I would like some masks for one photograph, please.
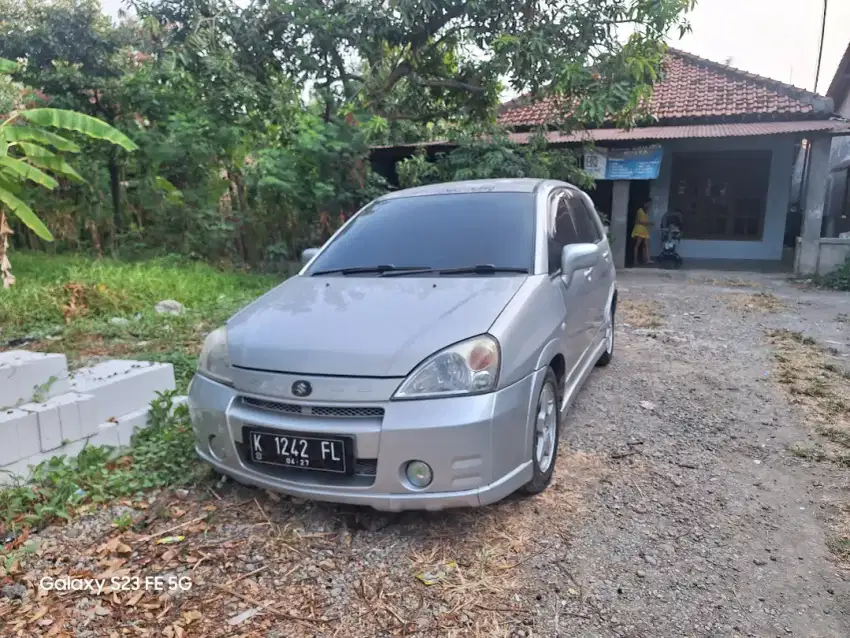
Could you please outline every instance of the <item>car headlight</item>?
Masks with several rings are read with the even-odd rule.
[[[221,327],[211,332],[206,338],[198,362],[198,373],[225,384],[232,384],[232,377],[227,345],[227,336],[226,327]]]
[[[500,352],[499,345],[495,338],[489,335],[481,335],[453,345],[438,352],[424,361],[411,372],[395,393],[393,399],[408,399],[485,393],[492,391],[497,386],[500,361]]]

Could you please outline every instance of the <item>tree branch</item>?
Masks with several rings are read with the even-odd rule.
[[[416,77],[410,78],[419,85],[434,88],[445,88],[461,90],[478,94],[485,93],[487,88],[457,80],[443,79],[437,79],[427,80]]]
[[[430,21],[417,33],[412,36],[408,43],[411,49],[411,53],[415,55],[421,47],[425,45],[431,37],[452,20],[462,15],[466,9],[465,3],[460,3],[442,15],[436,16]],[[402,60],[393,70],[388,78],[386,90],[388,91],[392,89],[398,81],[413,70],[412,66],[408,60]]]

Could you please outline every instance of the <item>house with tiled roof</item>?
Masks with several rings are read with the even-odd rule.
[[[820,203],[822,215],[823,197],[807,197],[798,216],[789,215],[789,196],[795,159],[804,139],[808,140],[812,159],[807,166],[807,179],[810,184],[815,173],[829,171],[818,159],[835,135],[850,135],[850,124],[836,114],[833,99],[671,48],[648,106],[649,122],[631,129],[619,129],[613,125],[561,134],[556,126],[560,106],[551,99],[523,96],[501,105],[498,121],[511,129],[511,140],[522,144],[539,128],[549,128],[546,134],[551,144],[583,148],[585,167],[597,180],[596,189],[590,193],[599,210],[609,216],[618,266],[634,264],[629,237],[636,210],[650,198],[651,242],[653,253],[660,251],[660,223],[665,214],[676,212],[682,215],[683,240],[679,250],[685,259],[759,260],[777,262],[790,258],[804,229],[814,238],[814,223],[805,228],[808,210]],[[452,147],[450,142],[434,142],[427,144],[431,151]]]

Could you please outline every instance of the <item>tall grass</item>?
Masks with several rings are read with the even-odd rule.
[[[200,346],[207,333],[222,323],[237,310],[279,283],[280,277],[220,271],[206,265],[165,258],[133,263],[73,256],[53,256],[42,253],[14,253],[13,263],[18,281],[11,289],[0,291],[0,346],[27,337],[24,347],[67,354],[72,365],[85,363],[92,357],[128,358],[173,363],[179,389],[184,390],[193,374]],[[185,306],[185,312],[180,315],[157,314],[154,309],[156,302],[172,298]],[[114,322],[116,316],[128,321]]]
[[[0,292],[0,325],[5,331],[23,327],[31,329],[46,324],[65,323],[65,308],[71,301],[73,291],[67,286],[77,284],[82,287],[86,307],[78,316],[90,318],[121,316],[152,311],[154,304],[162,299],[176,299],[192,312],[220,314],[222,308],[230,311],[265,292],[279,281],[277,277],[220,272],[207,265],[164,258],[134,263],[74,256],[52,256],[42,253],[14,253],[12,257],[14,270],[18,281],[12,288]]]

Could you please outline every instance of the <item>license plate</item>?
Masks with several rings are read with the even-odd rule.
[[[298,469],[313,470],[345,474],[354,465],[348,461],[352,451],[351,439],[347,437],[329,437],[288,432],[269,432],[245,428],[244,433],[244,441],[248,444],[249,457],[252,462]]]

